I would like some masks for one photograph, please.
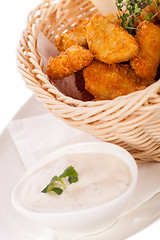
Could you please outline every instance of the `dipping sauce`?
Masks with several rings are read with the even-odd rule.
[[[112,155],[103,153],[96,153],[92,154],[88,153],[83,154],[69,154],[51,162],[33,173],[26,179],[22,183],[19,188],[18,197],[23,207],[31,211],[42,212],[63,212],[79,210],[96,206],[110,201],[116,198],[126,191],[129,186],[131,182],[131,174],[128,166],[120,159]],[[78,182],[68,185],[61,195],[57,195],[55,192],[43,193],[41,192],[55,175],[59,176],[68,166],[73,166],[78,173]]]

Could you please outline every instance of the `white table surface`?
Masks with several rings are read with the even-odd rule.
[[[0,131],[1,133],[8,123],[23,104],[28,100],[32,93],[29,89],[27,89],[21,77],[16,68],[16,48],[18,40],[22,30],[25,29],[27,14],[42,1],[38,0],[17,0],[11,1],[1,1],[1,5],[0,24],[1,28],[0,47],[0,57],[1,61],[0,68],[0,108],[1,112],[0,117]],[[129,238],[129,240],[160,240],[160,220],[155,222],[140,232]],[[2,239],[5,240],[11,240],[9,239]]]

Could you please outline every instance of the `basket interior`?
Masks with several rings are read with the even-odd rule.
[[[88,19],[92,16],[98,13],[98,11],[91,2],[87,0],[83,1],[75,0],[77,1],[69,1],[64,4],[62,9],[61,9],[55,13],[49,15],[43,22],[41,29],[42,34],[39,34],[37,40],[38,50],[38,54],[43,58],[44,64],[43,71],[46,75],[46,68],[48,60],[50,56],[55,57],[61,54],[56,48],[54,43],[56,39],[60,33],[64,33],[70,30],[82,19]],[[84,101],[89,101],[93,99],[92,95],[84,89],[81,92],[77,87],[76,82],[81,81],[83,85],[83,77],[80,73],[76,73],[62,80],[58,80],[50,81],[53,86],[59,91],[66,96],[79,100]]]

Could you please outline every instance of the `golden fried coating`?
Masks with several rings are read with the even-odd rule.
[[[83,73],[85,82],[85,88],[94,96],[96,100],[103,100],[107,99],[111,100],[119,96],[125,95],[135,91],[144,89],[148,86],[154,82],[155,81],[149,81],[145,79],[143,79],[137,76],[130,66],[126,64],[114,64],[110,65],[97,61],[93,61],[90,65],[83,69]]]
[[[137,28],[136,39],[139,45],[140,50],[137,56],[130,61],[131,66],[139,76],[149,79],[154,79],[156,75],[158,66],[159,66],[160,62],[160,31],[159,27],[158,27],[152,23],[147,21],[144,21],[139,24]]]
[[[115,24],[105,18],[106,17],[95,15],[97,16],[92,17],[90,21],[87,25],[86,29],[88,45],[90,50],[93,54],[95,58],[96,59],[105,63],[109,64],[118,63],[122,62],[127,61],[131,58],[137,55],[138,51],[139,50],[138,45],[134,37],[117,24]]]
[[[93,57],[92,53],[88,50],[80,46],[76,45],[74,46],[72,46],[66,50],[67,51],[61,53],[61,55],[55,58],[51,57],[50,56],[49,61],[47,67],[47,74],[51,80],[58,79],[62,79],[72,74],[77,71],[81,70],[84,67],[90,64],[90,63],[93,59]]]
[[[81,20],[72,30],[58,36],[55,41],[55,45],[56,45],[58,50],[62,52],[62,51],[66,51],[65,50],[73,45],[79,45],[87,48],[88,46],[86,36],[86,26],[89,21],[90,20]]]
[[[106,14],[105,17],[105,18],[113,23],[118,25],[121,26],[121,21],[122,20],[118,19],[118,14],[116,13],[108,13],[110,14]]]

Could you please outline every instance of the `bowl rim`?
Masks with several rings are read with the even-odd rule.
[[[114,206],[117,202],[122,200],[125,196],[130,195],[134,189],[136,185],[138,177],[138,168],[135,160],[129,152],[123,148],[115,144],[106,142],[85,142],[81,143],[77,143],[62,147],[50,153],[49,154],[42,158],[37,162],[29,169],[25,172],[25,173],[20,179],[15,186],[12,192],[11,199],[12,204],[17,211],[24,214],[24,215],[33,216],[40,215],[44,217],[50,217],[54,215],[55,217],[62,216],[68,216],[80,214],[84,214],[82,213],[88,214],[91,212],[95,211]],[[72,150],[77,147],[83,147],[84,145],[87,146],[94,146],[99,145],[100,147],[102,146],[106,146],[114,148],[120,151],[125,154],[129,161],[125,160],[118,156],[114,153],[113,155],[116,156],[126,163],[129,168],[131,176],[131,182],[126,190],[119,196],[111,200],[95,206],[77,210],[61,212],[41,212],[30,210],[22,206],[22,205],[18,199],[18,195],[15,193],[18,191],[18,187],[27,179],[30,174],[53,161],[57,159],[59,158],[57,157],[63,156],[68,152],[66,151]],[[53,156],[54,154],[54,159],[49,159]]]

